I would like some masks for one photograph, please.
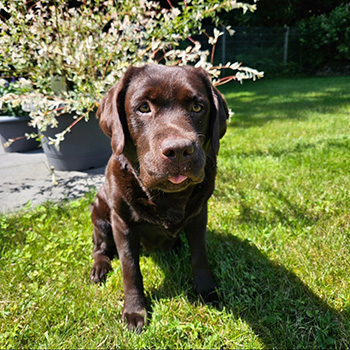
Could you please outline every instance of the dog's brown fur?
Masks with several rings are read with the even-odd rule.
[[[208,262],[206,248],[207,201],[213,192],[216,172],[216,159],[219,149],[219,139],[225,134],[228,115],[227,105],[222,96],[212,85],[204,70],[188,66],[182,67],[170,67],[155,65],[150,65],[139,68],[131,67],[120,81],[103,97],[97,113],[102,130],[110,137],[113,151],[106,170],[105,181],[92,206],[93,235],[94,247],[93,253],[94,263],[91,273],[91,279],[95,282],[100,282],[111,269],[110,260],[118,253],[122,269],[125,300],[122,318],[127,321],[131,330],[141,331],[146,319],[146,303],[139,263],[140,243],[147,249],[162,248],[169,249],[177,242],[180,232],[185,231],[191,252],[191,261],[196,291],[207,302],[217,299],[216,285],[211,275]]]

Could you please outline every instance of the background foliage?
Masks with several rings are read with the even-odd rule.
[[[260,62],[265,60],[264,68],[258,65],[253,67],[264,70],[268,76],[272,75],[276,76],[283,75],[295,76],[295,74],[350,74],[350,61],[349,52],[350,46],[349,31],[350,13],[348,0],[280,0],[267,0],[258,2],[257,9],[253,14],[248,12],[245,16],[237,12],[223,13],[220,17],[223,23],[229,24],[233,27],[239,27],[247,28],[251,31],[255,29],[256,37],[271,42],[263,47],[253,40],[249,56],[242,54],[242,58],[248,58],[247,64],[250,65],[253,60]],[[275,36],[273,30],[283,30],[286,26],[290,26],[288,56],[288,62],[283,62],[279,54],[274,58],[271,52],[275,51],[279,40],[283,42],[277,49],[284,51],[283,34]],[[241,54],[241,46],[235,46],[236,50]],[[263,35],[270,30],[270,34]],[[235,41],[235,36],[230,40]]]
[[[346,3],[338,6],[328,14],[323,14],[318,16],[314,16],[306,20],[302,20],[299,24],[300,37],[303,53],[303,63],[307,68],[308,71],[314,72],[325,66],[340,66],[346,64],[350,64],[350,3]]]
[[[233,12],[224,13],[220,16],[226,23],[235,26],[275,27],[292,26],[296,26],[299,21],[308,19],[311,17],[322,15],[322,14],[327,15],[338,6],[347,3],[349,0],[263,0],[258,2],[257,9],[254,14],[248,13],[243,16],[239,13]],[[246,1],[249,2],[253,5],[253,1]]]

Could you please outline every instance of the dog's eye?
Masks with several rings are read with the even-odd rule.
[[[138,109],[141,113],[149,113],[151,111],[150,107],[148,103],[145,103],[141,105]]]
[[[194,103],[192,107],[192,111],[196,113],[197,113],[201,112],[203,107],[199,104],[195,103]]]

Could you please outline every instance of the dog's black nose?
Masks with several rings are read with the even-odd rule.
[[[161,151],[163,155],[172,161],[182,162],[189,159],[193,154],[194,152],[194,146],[191,140],[185,139],[170,139],[170,138],[164,140],[161,145]]]

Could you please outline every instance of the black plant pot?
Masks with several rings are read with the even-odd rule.
[[[110,139],[103,133],[94,114],[91,114],[88,121],[82,120],[72,127],[70,132],[66,134],[64,139],[60,144],[58,149],[53,145],[49,145],[49,137],[54,138],[56,134],[61,132],[71,125],[75,120],[71,114],[64,114],[58,117],[58,128],[51,128],[42,133],[43,137],[42,142],[42,146],[48,160],[49,164],[57,170],[66,171],[74,171],[83,170],[100,167],[106,165],[112,152]]]
[[[0,140],[4,148],[5,152],[23,152],[32,151],[36,149],[40,146],[40,142],[34,139],[27,139],[24,137],[14,142],[9,146],[5,148],[4,145],[9,139],[13,139],[24,136],[26,133],[30,134],[36,131],[32,127],[27,124],[31,120],[26,117],[4,116],[0,116]]]

